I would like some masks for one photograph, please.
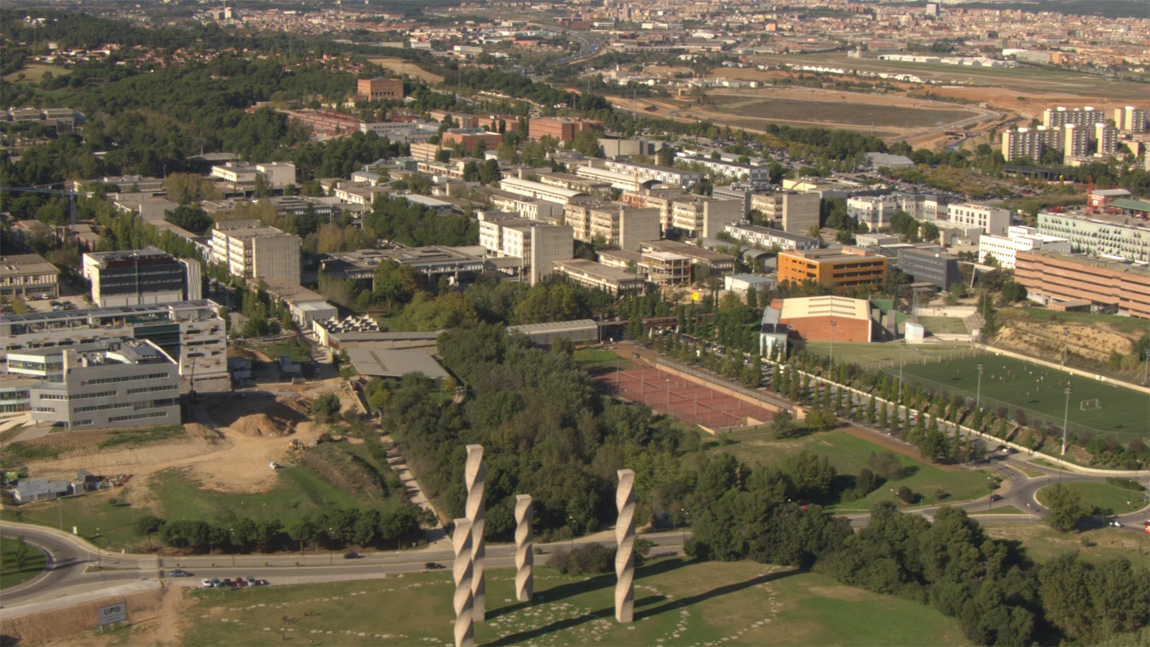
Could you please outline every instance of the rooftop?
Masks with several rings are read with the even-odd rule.
[[[834,317],[865,320],[869,319],[869,308],[868,301],[835,296],[821,296],[815,297],[785,299],[782,305],[780,319],[791,319],[811,317]]]
[[[0,257],[0,277],[30,274],[40,274],[47,273],[58,274],[59,270],[39,254],[20,254],[18,255],[8,255]]]
[[[349,359],[360,374],[367,377],[377,377],[398,378],[407,374],[416,373],[432,379],[446,379],[450,374],[428,353],[417,350],[390,350],[361,347],[354,347],[346,350]]]
[[[1025,254],[1040,256],[1054,260],[1088,266],[1111,271],[1150,278],[1150,266],[1117,259],[1103,258],[1089,256],[1064,254],[1048,250],[1035,250],[1018,252],[1020,257]],[[1150,288],[1150,281],[1147,286]]]

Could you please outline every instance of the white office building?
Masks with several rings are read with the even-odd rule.
[[[865,223],[871,232],[890,228],[890,218],[900,209],[898,201],[891,194],[881,196],[859,196],[848,198],[847,203],[847,215],[854,218],[860,223]]]
[[[1009,209],[971,203],[958,203],[949,205],[947,209],[947,220],[952,224],[965,227],[980,227],[984,233],[994,235],[1004,235],[1011,222],[1012,213]]]
[[[1036,228],[1021,226],[1010,226],[1006,236],[982,235],[979,239],[979,263],[986,263],[988,256],[992,256],[1003,269],[1014,269],[1017,252],[1021,251],[1046,250],[1059,253],[1070,254],[1072,250],[1070,241],[1064,238],[1040,234]]]

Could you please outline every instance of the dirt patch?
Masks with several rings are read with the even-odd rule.
[[[1106,363],[1112,349],[1123,355],[1133,352],[1135,341],[1128,336],[1111,330],[1104,324],[1086,324],[1064,322],[1056,327],[1047,322],[1013,321],[1001,329],[994,339],[995,346],[1037,357],[1060,356],[1064,345],[1068,345],[1071,353],[1096,362]],[[1069,328],[1069,337],[1064,333],[1063,328]]]
[[[80,644],[106,645],[123,642],[123,631],[131,631],[131,644],[156,644],[158,639],[158,629],[163,597],[156,590],[109,598],[7,619],[0,620],[0,634],[16,637],[19,645],[55,645],[70,646]],[[93,625],[100,607],[125,601],[128,611],[128,623],[126,628],[101,636],[94,635]],[[177,640],[166,644],[178,644]]]
[[[202,405],[215,425],[220,428],[260,436],[278,436],[290,434],[298,424],[310,419],[310,404],[297,397],[277,396],[264,392],[236,392],[244,395],[237,398],[234,394],[221,394],[204,398]]]
[[[398,58],[370,58],[369,61],[384,68],[392,71],[398,74],[405,74],[411,77],[431,83],[438,83],[443,81],[445,77],[426,71],[417,65]]]

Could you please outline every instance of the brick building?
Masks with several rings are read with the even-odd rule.
[[[573,140],[578,133],[589,130],[601,133],[604,129],[603,123],[596,121],[588,121],[577,119],[553,118],[540,117],[530,119],[528,128],[529,138],[538,140],[545,136],[564,142]]]
[[[833,296],[821,296],[817,297],[797,298],[772,301],[771,308],[779,311],[779,324],[786,327],[788,331],[808,341],[869,342],[872,337],[872,322],[869,312],[869,302],[865,300]]]
[[[1030,299],[1056,309],[1079,304],[1089,304],[1093,307],[1116,308],[1119,314],[1150,319],[1150,270],[1125,262],[1066,255],[1044,250],[1018,252],[1016,256],[1015,276],[1017,281],[1027,288]]]
[[[378,77],[371,79],[358,79],[356,98],[360,100],[401,100],[405,97],[403,81],[399,79]]]

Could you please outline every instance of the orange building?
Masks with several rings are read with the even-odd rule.
[[[358,79],[357,84],[357,91],[356,98],[362,100],[401,100],[405,97],[402,79],[393,79],[381,77],[370,79]]]
[[[531,119],[528,128],[529,138],[537,140],[545,136],[564,142],[572,140],[579,133],[586,130],[602,131],[604,127],[603,122],[574,119],[540,117]]]
[[[780,252],[778,256],[778,280],[780,284],[790,283],[799,284],[810,280],[829,287],[879,283],[885,280],[887,268],[887,257],[857,248],[845,247],[840,250],[792,250]]]
[[[486,131],[478,128],[468,128],[464,129],[449,129],[444,132],[441,138],[441,146],[448,148],[452,148],[458,144],[462,145],[463,149],[468,152],[473,151],[477,142],[484,142],[485,150],[496,151],[503,143],[503,135]]]

